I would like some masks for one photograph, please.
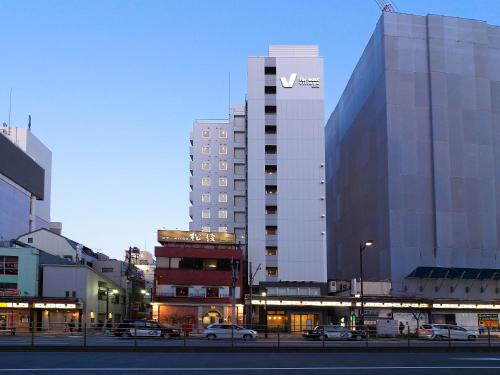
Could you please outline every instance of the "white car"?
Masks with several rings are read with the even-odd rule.
[[[322,326],[317,326],[312,330],[307,330],[302,333],[304,338],[314,339],[337,340],[348,340],[352,338],[352,334],[349,329],[343,326],[337,325],[326,325]]]
[[[439,340],[451,338],[449,339],[453,340],[474,340],[478,337],[476,333],[459,326],[455,325],[445,324],[423,324],[417,331],[418,337],[424,339],[428,339]]]
[[[247,341],[253,340],[257,338],[257,332],[253,330],[247,329],[237,325],[227,324],[210,324],[204,331],[204,335],[207,339],[211,340],[216,339],[232,339],[230,338],[239,339],[243,339]]]

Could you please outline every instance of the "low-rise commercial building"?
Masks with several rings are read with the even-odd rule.
[[[60,298],[68,297],[77,299],[83,303],[83,307],[80,322],[89,326],[97,326],[105,324],[108,322],[119,322],[125,317],[126,295],[126,289],[121,288],[119,285],[87,265],[77,264],[42,264],[43,279],[42,294],[45,297]],[[64,321],[64,314],[56,310],[47,312],[49,321],[55,323]]]
[[[230,322],[234,311],[235,322],[243,323],[243,307],[241,303],[243,283],[241,262],[242,258],[241,250],[235,242],[234,235],[227,233],[216,233],[158,230],[158,240],[162,245],[155,248],[155,253],[157,265],[155,273],[155,285],[153,309],[153,318],[161,322],[178,326],[188,324],[195,329],[201,329],[211,323]],[[233,301],[236,307],[233,311]]]

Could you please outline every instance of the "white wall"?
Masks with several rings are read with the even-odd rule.
[[[51,232],[47,230],[42,229],[19,237],[20,241],[34,247],[44,251],[50,254],[63,257],[67,256],[71,256],[72,260],[75,260],[76,256],[76,251],[65,238]],[[33,238],[33,243],[28,242],[28,238]]]

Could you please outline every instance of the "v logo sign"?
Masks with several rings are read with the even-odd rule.
[[[286,88],[292,88],[295,81],[297,75],[296,73],[292,73],[289,78],[288,81],[286,77],[281,77],[281,82],[283,87]]]

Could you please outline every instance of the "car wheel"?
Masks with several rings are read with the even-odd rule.
[[[162,336],[166,339],[170,339],[171,337],[169,333],[163,333],[163,335]]]
[[[362,336],[360,335],[358,335],[354,338],[358,341],[361,341],[362,340]]]
[[[469,335],[468,338],[469,341],[472,341],[476,339],[476,336],[474,335]]]
[[[243,337],[243,338],[245,341],[249,341],[253,340],[253,339],[252,335],[248,334],[245,334]]]
[[[205,337],[209,340],[213,340],[216,339],[216,335],[214,334],[209,334]]]
[[[443,337],[439,335],[437,335],[436,337],[435,335],[435,340],[440,341],[444,338]]]
[[[129,333],[122,333],[121,336],[123,338],[127,338],[131,337],[131,334]]]

